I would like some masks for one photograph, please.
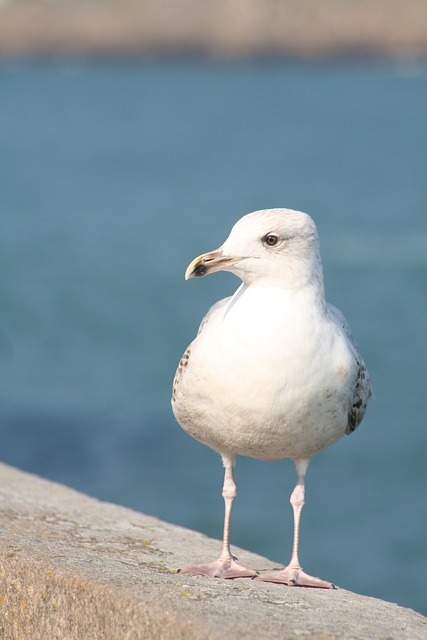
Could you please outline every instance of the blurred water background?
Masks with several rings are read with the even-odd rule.
[[[301,559],[308,571],[357,592],[392,600],[427,614],[426,394],[427,312],[427,65],[362,61],[300,63],[289,61],[223,63],[183,59],[179,61],[4,61],[0,64],[1,298],[0,331],[1,383],[1,460],[107,500],[117,502],[219,538],[222,533],[222,469],[218,456],[186,435],[175,422],[170,409],[170,387],[177,362],[210,304],[234,291],[239,282],[230,274],[217,274],[201,281],[183,282],[184,268],[195,255],[219,246],[239,216],[254,209],[281,206],[309,211],[319,225],[328,299],[346,313],[372,375],[375,395],[361,428],[312,460],[307,479],[306,506],[303,515]],[[288,500],[296,478],[290,461],[271,463],[239,458],[236,471],[239,495],[233,513],[232,542],[286,564],[291,550],[292,516]]]

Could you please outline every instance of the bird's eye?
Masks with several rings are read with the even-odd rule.
[[[269,246],[273,246],[277,244],[278,240],[278,236],[274,234],[267,234],[263,239],[264,243]]]

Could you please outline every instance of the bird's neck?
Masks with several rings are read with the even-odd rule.
[[[268,297],[286,300],[290,302],[304,299],[307,304],[320,309],[326,309],[325,293],[324,288],[323,271],[322,266],[320,261],[315,261],[311,264],[302,264],[296,260],[293,264],[290,261],[285,272],[278,274],[269,274],[265,276],[252,277],[244,280],[241,288],[236,292],[239,296],[247,291],[257,295],[261,298],[264,294]]]
[[[326,304],[322,277],[313,279],[298,286],[289,287],[280,282],[258,279],[248,284],[243,282],[230,301],[229,312],[234,306],[253,308],[258,307],[260,315],[289,315],[304,309],[314,315],[326,315]]]

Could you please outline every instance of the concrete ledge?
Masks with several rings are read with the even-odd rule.
[[[388,640],[425,640],[427,636],[427,618],[399,606],[339,589],[332,591],[292,588],[243,579],[234,581],[213,580],[176,574],[176,568],[188,561],[191,555],[201,560],[217,556],[220,544],[199,534],[117,506],[101,502],[69,489],[0,464],[0,637],[4,640],[110,640],[270,638]],[[241,562],[260,569],[273,567],[270,561],[245,551],[238,551]]]

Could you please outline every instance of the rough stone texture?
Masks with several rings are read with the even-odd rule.
[[[186,53],[197,52],[217,56],[241,56],[263,54],[286,54],[308,56],[360,53],[387,55],[425,55],[427,48],[427,0],[321,0],[201,0],[24,0],[0,0],[0,53],[11,55],[46,54],[119,54]]]
[[[329,591],[286,587],[245,579],[230,581],[178,575],[175,570],[192,556],[199,560],[214,559],[219,551],[219,543],[202,535],[124,508],[95,500],[72,490],[0,464],[0,637],[4,640],[113,640],[263,638],[330,640],[427,640],[427,619],[411,610],[389,603],[339,589]],[[272,568],[271,561],[239,549],[238,556],[243,563],[258,569]]]

